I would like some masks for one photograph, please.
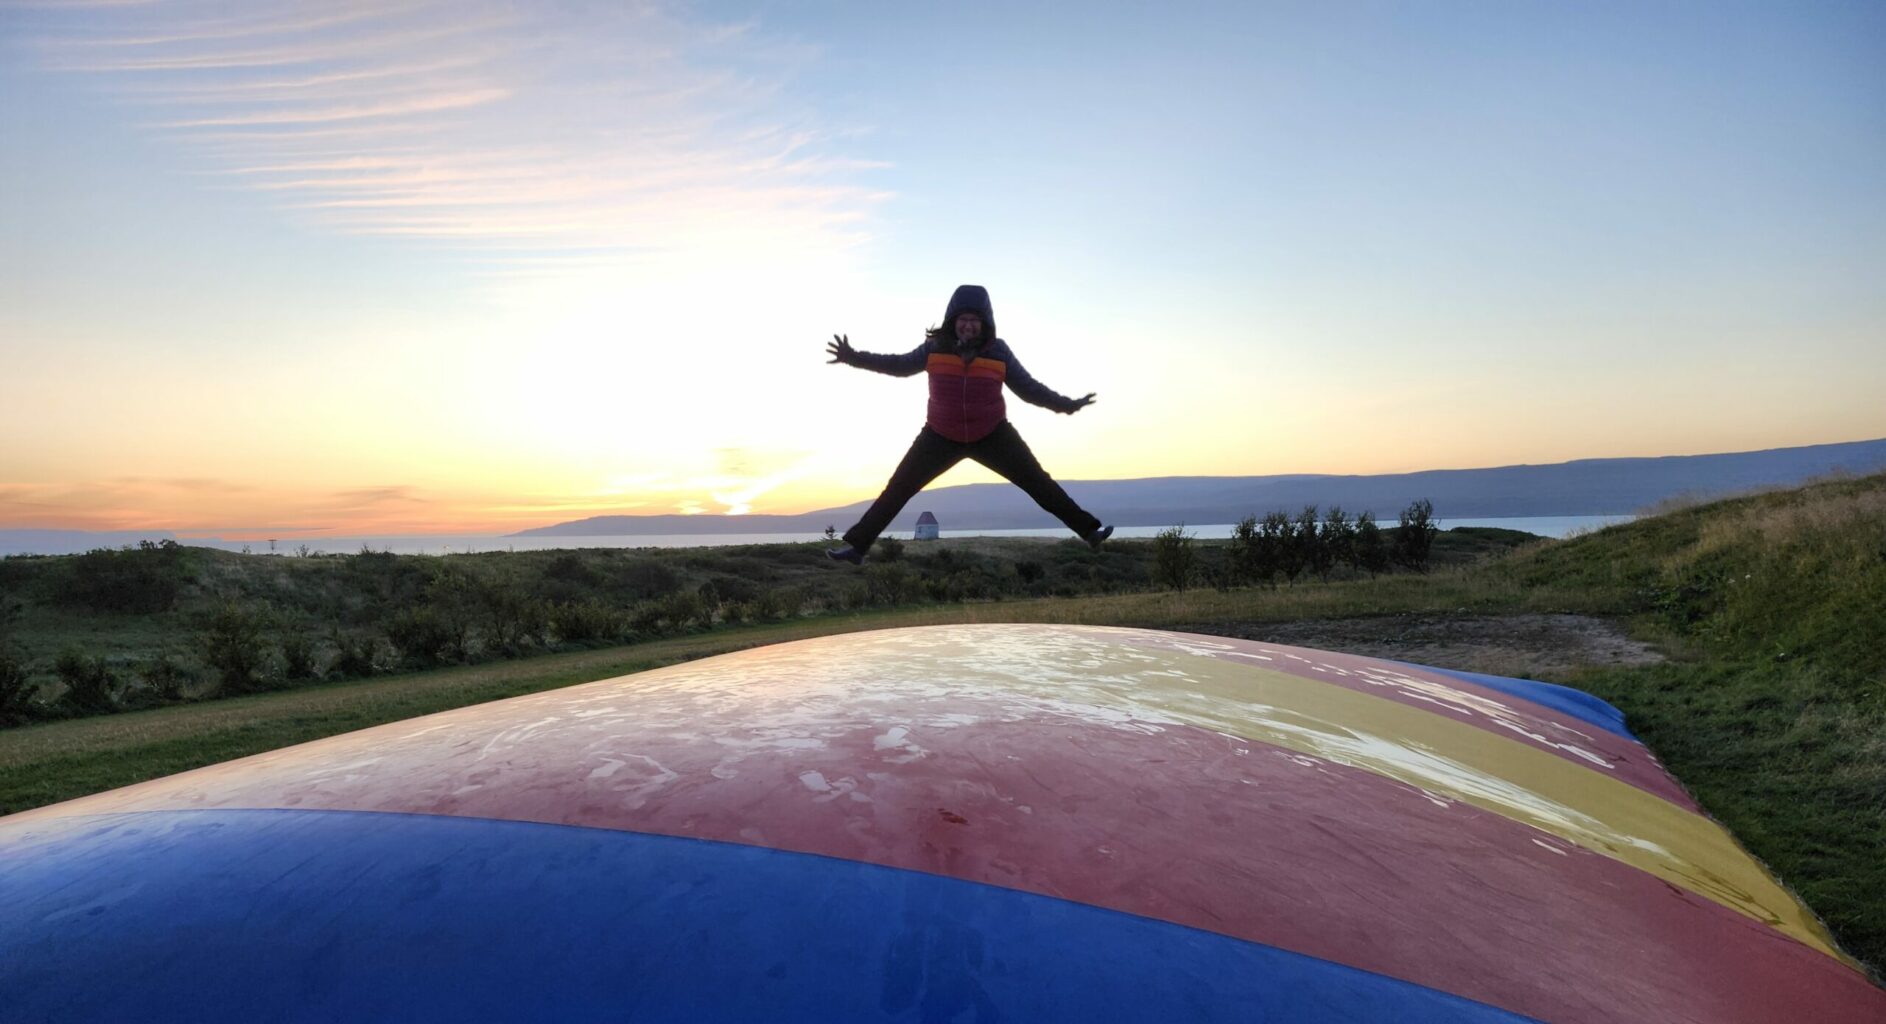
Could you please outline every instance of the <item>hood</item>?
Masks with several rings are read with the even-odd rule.
[[[961,312],[972,311],[979,313],[983,321],[983,332],[978,347],[985,346],[998,337],[990,299],[986,288],[977,285],[965,284],[958,287],[950,298],[942,324],[948,338],[954,343],[954,320]]]

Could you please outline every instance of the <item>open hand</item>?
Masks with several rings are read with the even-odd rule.
[[[826,351],[832,358],[827,362],[834,363],[852,364],[855,351],[848,341],[848,335],[834,334],[834,341],[827,344]]]
[[[1096,401],[1096,393],[1088,393],[1087,395],[1075,400],[1072,406],[1068,411],[1069,414],[1076,412],[1092,404]]]

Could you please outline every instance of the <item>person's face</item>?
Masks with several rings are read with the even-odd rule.
[[[973,341],[980,337],[982,330],[982,318],[977,312],[963,312],[956,317],[954,326],[957,338],[961,341]]]

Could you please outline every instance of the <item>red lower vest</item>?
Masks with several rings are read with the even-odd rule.
[[[1003,392],[1007,367],[1005,361],[980,356],[966,363],[962,358],[949,354],[930,354],[926,366],[930,388],[927,417],[929,427],[945,437],[958,442],[972,442],[987,436],[1007,418]]]

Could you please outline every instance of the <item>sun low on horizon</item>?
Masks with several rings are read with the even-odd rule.
[[[826,362],[834,334],[871,353],[912,351],[961,283],[985,285],[1014,358],[1055,392],[1099,401],[1067,416],[1008,397],[1008,415],[1057,479],[1376,473],[1762,449],[1886,436],[1886,7],[1834,3],[1482,4],[917,5],[733,3],[27,1],[0,6],[0,529],[145,530],[229,538],[501,533],[599,515],[800,513],[871,498],[925,421],[925,384]],[[966,464],[938,485],[997,479]]]

